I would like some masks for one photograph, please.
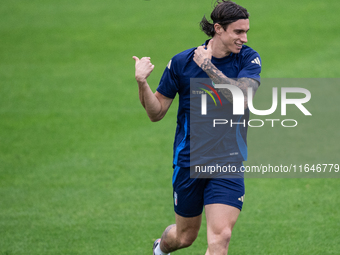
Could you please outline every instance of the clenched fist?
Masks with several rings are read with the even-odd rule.
[[[211,39],[208,44],[207,46],[199,46],[195,51],[193,59],[198,66],[202,68],[207,60],[211,60],[212,56],[212,51],[213,39]]]

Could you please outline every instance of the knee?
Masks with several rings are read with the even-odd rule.
[[[229,245],[231,237],[232,232],[231,229],[227,228],[217,233],[215,233],[208,238],[208,246],[211,247],[218,248],[219,250],[222,249],[227,249]]]
[[[184,233],[184,234],[180,236],[179,241],[179,245],[181,248],[185,248],[191,246],[196,239],[198,235],[198,232],[192,231],[194,232],[190,232]]]

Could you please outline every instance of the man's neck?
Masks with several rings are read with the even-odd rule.
[[[223,44],[222,43],[219,39],[214,37],[214,46],[212,50],[212,56],[216,58],[222,58],[227,56],[230,55],[231,52],[226,50]]]

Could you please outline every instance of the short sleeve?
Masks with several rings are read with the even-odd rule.
[[[162,75],[157,91],[163,95],[169,98],[175,98],[177,91],[178,93],[179,87],[178,76],[176,70],[176,64],[173,58],[172,60],[170,60]]]
[[[247,54],[243,60],[243,67],[239,73],[237,78],[251,78],[257,80],[259,83],[260,81],[261,65],[261,60],[260,56],[256,51],[252,51],[252,53],[251,54]]]

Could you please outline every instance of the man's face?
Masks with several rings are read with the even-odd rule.
[[[239,53],[241,49],[243,44],[247,42],[247,33],[249,29],[249,19],[241,19],[228,25],[226,31],[221,27],[218,32],[220,33],[220,39],[222,43],[223,47],[226,52]]]

